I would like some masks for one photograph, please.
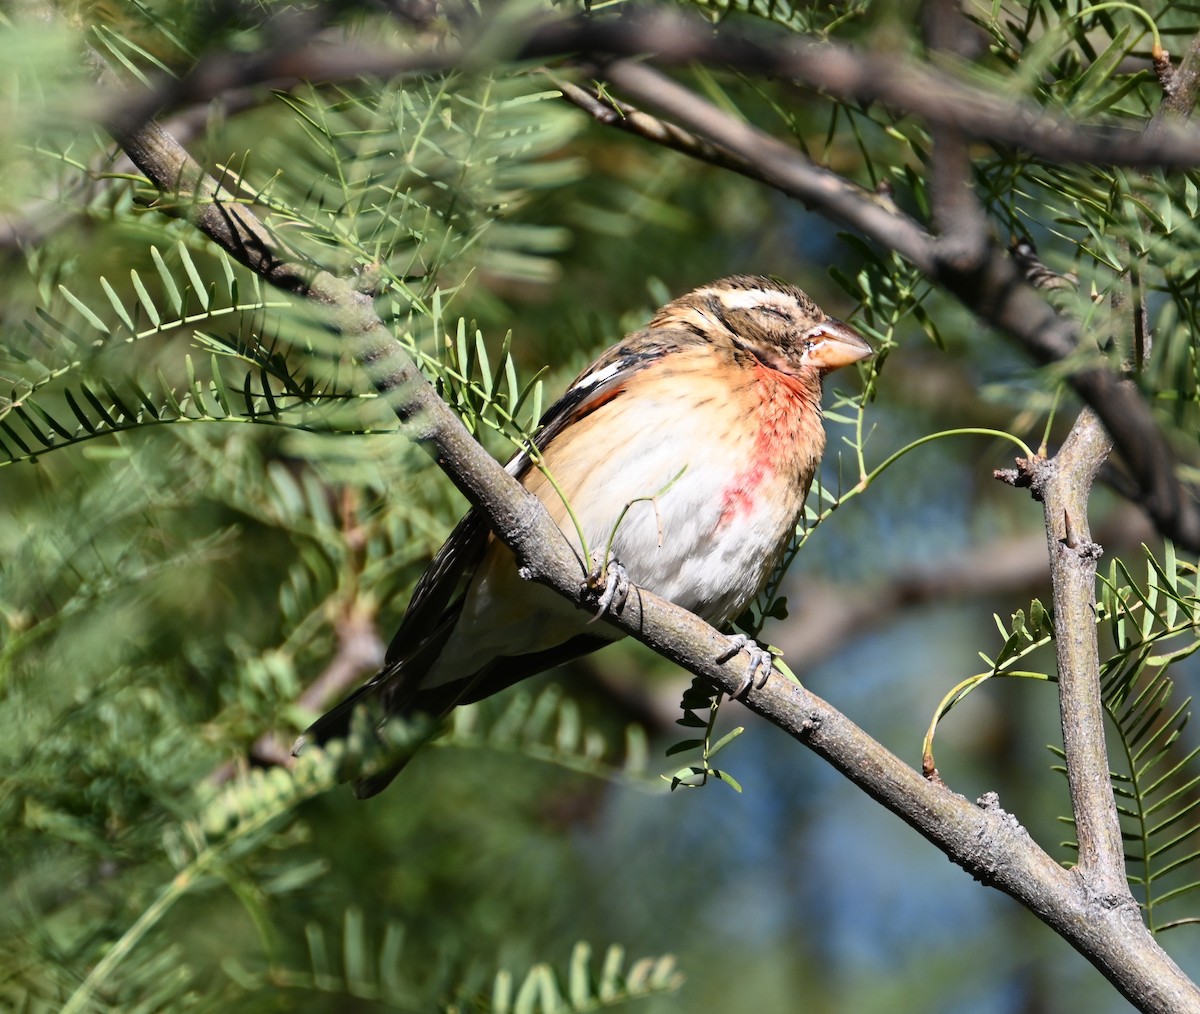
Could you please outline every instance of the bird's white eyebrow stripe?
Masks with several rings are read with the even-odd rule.
[[[723,306],[729,309],[742,309],[769,304],[785,305],[794,302],[786,294],[776,291],[760,289],[739,289],[735,290],[723,289],[719,290],[705,289],[703,294],[716,296]]]

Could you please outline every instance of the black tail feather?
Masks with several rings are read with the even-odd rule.
[[[313,744],[322,746],[331,740],[347,738],[350,734],[352,717],[357,707],[370,705],[370,701],[379,685],[372,681],[354,692],[315,721],[298,738],[292,750],[292,755],[296,756],[306,745]]]
[[[367,722],[363,725],[368,729],[381,729],[387,718],[381,713],[381,702],[376,698],[383,685],[381,681],[372,681],[355,691],[309,726],[297,740],[291,751],[294,757],[310,744],[323,746],[330,741],[349,738],[354,723],[354,715],[361,710],[367,713]],[[353,780],[353,787],[357,798],[367,798],[381,792],[396,776],[409,761],[416,748],[415,744],[403,750],[403,757],[384,770]],[[387,741],[380,736],[381,745]],[[405,708],[405,712],[411,714],[411,709]]]
[[[399,668],[386,669],[314,722],[298,739],[292,751],[294,756],[310,744],[323,745],[333,740],[348,738],[353,726],[375,732],[381,746],[398,754],[398,759],[384,770],[352,780],[358,798],[367,798],[381,792],[400,772],[418,748],[436,733],[442,720],[458,705],[472,703],[488,697],[529,676],[598,649],[611,641],[611,637],[589,633],[580,635],[552,648],[519,656],[497,658],[469,677],[423,689],[414,686],[413,672],[426,673],[433,658],[424,658],[425,650],[405,660],[402,680]],[[383,730],[391,716],[415,723],[412,740],[401,745],[391,740]],[[353,720],[358,709],[365,711],[366,722],[359,726]],[[402,699],[397,692],[403,687],[406,691]],[[440,643],[433,646],[440,651]]]

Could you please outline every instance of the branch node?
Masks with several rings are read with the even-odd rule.
[[[1016,458],[1016,469],[998,469],[993,471],[993,477],[1015,488],[1028,488],[1034,500],[1039,502],[1043,500],[1046,486],[1052,470],[1049,459],[1039,454],[1031,458]]]
[[[1075,553],[1079,559],[1087,561],[1098,561],[1103,555],[1103,546],[1089,540],[1077,540],[1074,544],[1068,543],[1065,538],[1059,542],[1067,549]]]
[[[934,765],[932,756],[927,755],[922,762],[922,775],[928,782],[942,788],[948,788],[937,767]]]
[[[1082,560],[1098,560],[1103,554],[1103,547],[1087,538],[1081,538],[1072,522],[1070,515],[1066,509],[1063,509],[1063,524],[1064,536],[1058,541],[1064,548],[1073,552]]]
[[[1172,65],[1169,52],[1155,44],[1152,50],[1151,56],[1155,73],[1164,93],[1168,96],[1172,96],[1177,92],[1178,84],[1175,70]]]
[[[354,271],[354,289],[361,294],[373,298],[379,294],[383,281],[383,267],[378,261],[357,267]]]
[[[998,818],[1002,826],[1008,831],[1015,834],[1026,834],[1025,830],[1018,817],[1014,814],[1005,810],[1001,805],[998,793],[993,790],[985,793],[976,800],[976,805],[981,809]]]
[[[998,793],[994,791],[989,791],[977,798],[976,803],[977,806],[987,811],[994,811],[1003,812],[1000,802]]]

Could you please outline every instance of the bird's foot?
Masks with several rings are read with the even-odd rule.
[[[598,551],[592,554],[592,568],[584,582],[584,587],[594,592],[601,589],[597,604],[597,610],[590,622],[595,622],[603,617],[610,610],[615,613],[621,612],[627,599],[631,585],[628,573],[622,564],[609,554],[606,560],[604,552]]]
[[[752,639],[743,634],[735,634],[728,637],[726,651],[717,657],[717,662],[726,662],[744,649],[750,654],[751,659],[743,681],[736,691],[730,695],[731,699],[739,699],[752,685],[756,689],[762,689],[774,671],[774,656],[767,650],[762,648]]]

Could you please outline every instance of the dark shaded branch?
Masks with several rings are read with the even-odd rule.
[[[747,165],[758,179],[799,200],[834,221],[852,227],[900,253],[928,274],[936,271],[935,240],[916,220],[898,210],[890,200],[879,196],[816,164],[787,144],[748,123],[727,115],[686,87],[644,63],[621,60],[603,66],[602,77],[638,102],[655,107]]]
[[[610,95],[602,95],[596,88],[585,88],[547,72],[547,75],[566,100],[580,108],[598,122],[686,155],[693,159],[758,179],[757,169],[733,153],[667,121],[649,114]]]
[[[384,659],[384,647],[374,623],[374,617],[354,603],[334,624],[338,647],[326,668],[297,698],[296,705],[304,711],[319,712],[363,682],[377,671]],[[268,732],[259,737],[249,749],[249,761],[257,765],[290,767],[293,761],[291,750],[294,736],[284,736],[277,732]],[[208,776],[209,782],[219,785],[234,777],[245,764],[245,760],[225,762]]]
[[[702,63],[791,80],[841,100],[863,103],[879,101],[900,112],[916,115],[930,123],[1057,161],[1168,168],[1200,165],[1200,130],[1167,124],[1148,134],[1144,122],[1127,120],[1087,126],[949,71],[923,65],[884,49],[864,51],[831,42],[804,39],[773,32],[715,34],[707,21],[666,12],[615,15],[593,15],[492,25],[482,21],[464,27],[464,41],[439,40],[432,48],[400,50],[348,45],[320,35],[320,18],[294,18],[269,23],[269,47],[253,54],[209,52],[184,76],[160,78],[153,89],[110,97],[104,118],[119,130],[131,130],[167,108],[206,100],[227,90],[250,86],[288,87],[297,82],[335,82],[369,75],[386,77],[473,67],[504,56],[519,60],[543,60],[575,55],[596,58],[651,55],[655,63],[671,67]],[[1187,75],[1181,67],[1179,92],[1185,96]],[[509,40],[505,52],[497,52],[498,40]]]
[[[933,145],[930,153],[929,192],[933,224],[938,237],[938,257],[942,262],[969,267],[980,262],[986,254],[990,240],[990,228],[985,211],[974,190],[972,161],[968,147],[968,137],[958,125],[932,124],[931,129]],[[931,0],[924,6],[923,17],[928,47],[932,55],[965,57],[972,46],[973,36],[956,0]]]

